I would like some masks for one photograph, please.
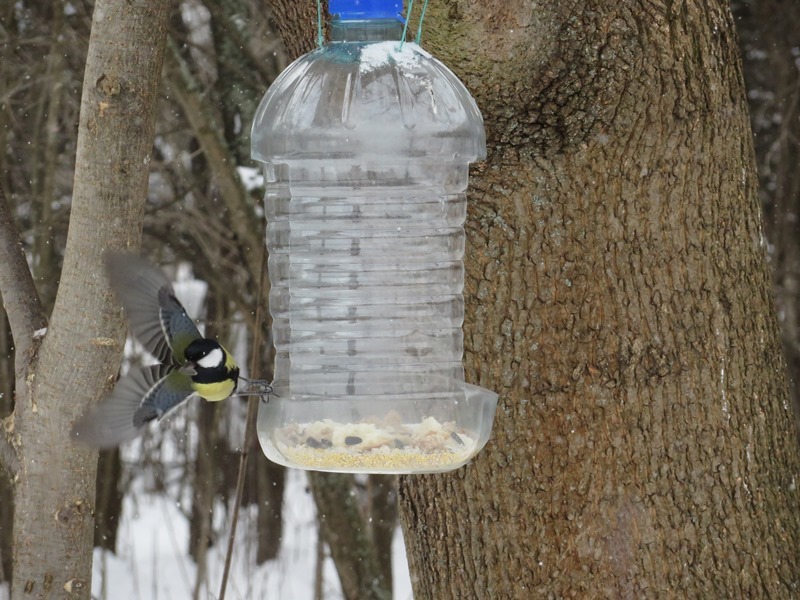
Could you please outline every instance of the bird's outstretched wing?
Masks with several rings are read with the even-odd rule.
[[[135,370],[119,380],[109,397],[89,411],[72,429],[72,436],[76,440],[89,445],[104,448],[115,447],[138,436],[150,422],[161,418],[188,399],[193,393],[190,375],[183,370],[164,365],[157,365]]]
[[[185,363],[184,351],[192,341],[201,337],[196,326],[176,297],[171,284],[162,271],[143,258],[136,255],[112,252],[106,255],[106,264],[108,277],[115,292],[125,309],[132,333],[143,346],[161,362],[165,364],[176,363],[181,364]]]

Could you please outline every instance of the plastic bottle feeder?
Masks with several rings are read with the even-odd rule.
[[[333,41],[293,62],[273,83],[258,108],[252,130],[252,157],[264,163],[273,337],[276,351],[274,388],[277,395],[259,407],[258,436],[267,458],[289,467],[338,472],[408,473],[448,471],[466,463],[486,444],[490,434],[498,395],[464,382],[462,335],[466,198],[469,163],[486,156],[483,120],[471,95],[450,70],[414,43],[399,44],[404,22],[397,15],[403,3],[373,2],[368,11],[357,12],[345,2],[331,0]]]

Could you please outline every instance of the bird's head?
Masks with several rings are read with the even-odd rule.
[[[193,341],[189,344],[184,353],[186,360],[194,366],[204,369],[218,369],[224,366],[226,361],[225,352],[219,344],[212,340],[201,338]]]

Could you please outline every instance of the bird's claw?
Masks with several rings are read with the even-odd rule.
[[[249,380],[246,387],[238,392],[239,395],[249,396],[254,395],[262,396],[262,401],[268,402],[271,395],[275,395],[273,386],[269,384],[266,380]]]

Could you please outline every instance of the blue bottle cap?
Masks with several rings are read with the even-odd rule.
[[[384,19],[394,19],[403,20],[403,4],[402,0],[329,0],[329,14],[336,15],[342,20],[361,20]]]

